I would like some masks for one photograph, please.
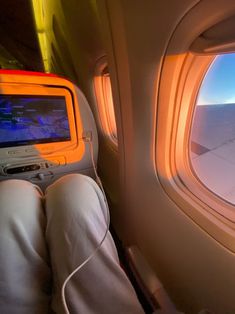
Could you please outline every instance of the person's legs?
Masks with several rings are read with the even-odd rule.
[[[41,196],[39,190],[29,182],[21,180],[9,180],[0,182],[0,314],[42,314],[49,313],[49,305],[51,297],[49,289],[51,272],[48,263],[48,256],[44,237],[46,222],[41,202],[42,202]]]
[[[61,288],[67,276],[91,254],[103,238],[106,228],[106,208],[102,192],[97,185],[91,178],[81,175],[68,175],[60,179],[49,187],[46,192],[46,212],[48,221],[46,235],[50,250],[54,285],[54,291],[52,299],[52,309],[58,313],[64,313],[61,298]],[[111,234],[109,232],[101,248],[93,258],[77,273],[71,278],[66,288],[66,300],[71,314],[81,313],[84,314],[118,314],[122,313],[129,314],[138,314],[143,312],[135,293],[128,279],[119,264],[118,256],[116,250]]]

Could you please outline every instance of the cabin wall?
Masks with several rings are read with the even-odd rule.
[[[121,236],[125,239],[126,244],[136,243],[159,277],[179,309],[187,313],[196,313],[205,307],[217,313],[232,313],[235,309],[234,297],[235,281],[234,254],[215,240],[193,220],[187,216],[175,202],[166,193],[158,177],[155,160],[156,127],[158,104],[158,96],[161,80],[163,60],[172,37],[186,17],[189,17],[184,30],[171,47],[170,55],[181,54],[201,31],[219,19],[219,15],[228,14],[234,4],[228,0],[225,5],[223,1],[210,2],[206,1],[186,1],[149,1],[145,2],[120,0],[116,1],[99,1],[99,8],[102,13],[103,29],[106,34],[108,55],[110,59],[114,95],[119,131],[119,161],[123,203],[119,210],[120,217],[127,217],[123,220],[124,232]],[[190,18],[191,12],[195,12],[194,16]]]
[[[144,1],[108,0],[88,1],[66,0],[62,1],[50,0],[46,11],[47,31],[47,40],[50,44],[50,53],[53,63],[53,71],[68,77],[80,86],[88,100],[96,117],[97,124],[99,127],[93,84],[93,78],[96,62],[106,54],[111,75],[118,134],[118,151],[110,145],[99,128],[100,149],[99,154],[99,170],[112,205],[111,210],[112,224],[125,245],[136,244],[152,266],[154,271],[161,280],[179,309],[187,313],[196,313],[203,308],[208,308],[217,313],[232,313],[235,309],[234,297],[235,283],[235,255],[220,244],[182,211],[179,205],[175,203],[165,191],[158,175],[156,156],[156,128],[159,94],[164,56],[168,53],[173,56],[182,53],[200,31],[218,18],[220,12],[226,9],[229,12],[232,1],[203,1],[183,0],[173,1],[169,0],[161,1],[152,0]],[[178,37],[174,37],[182,22],[196,9],[198,10],[191,25],[186,25]],[[168,47],[173,37],[177,38],[169,51]]]

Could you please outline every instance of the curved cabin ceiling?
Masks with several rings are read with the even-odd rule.
[[[30,70],[42,71],[43,67],[40,50],[35,29],[34,19],[32,13],[31,1],[25,0],[9,0],[1,2],[0,29],[0,68],[16,68]]]
[[[14,68],[38,71],[52,72],[61,75],[65,75],[75,82],[86,92],[87,86],[82,86],[85,78],[91,77],[88,69],[93,68],[98,59],[105,55],[102,37],[100,30],[100,21],[96,1],[92,0],[80,1],[71,0],[67,1],[51,0],[9,0],[1,3],[1,12],[5,12],[0,17],[0,67],[9,69]]]
[[[41,49],[44,66],[46,72],[52,72],[65,75],[80,85],[83,84],[84,79],[87,80],[88,73],[87,70],[93,68],[98,59],[104,55],[103,43],[100,31],[100,23],[95,1],[91,0],[83,1],[76,1],[72,0],[68,1],[48,0],[50,1],[32,0],[32,5],[35,16],[36,28]],[[83,76],[83,80],[79,79]]]

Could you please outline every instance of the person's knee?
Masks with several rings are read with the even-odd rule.
[[[1,219],[7,220],[18,217],[19,218],[24,219],[24,217],[28,217],[35,215],[35,211],[41,210],[41,196],[39,191],[34,185],[29,182],[23,180],[19,180],[11,179],[13,180],[8,180],[0,182],[0,209]]]
[[[87,176],[79,174],[70,174],[62,177],[56,181],[50,186],[47,189],[45,195],[49,197],[53,196],[54,198],[58,199],[63,202],[65,199],[68,203],[75,201],[75,202],[79,201],[80,204],[83,200],[87,201],[88,198],[93,196],[93,197],[97,198],[97,192],[99,188],[94,180]]]
[[[55,193],[60,193],[64,194],[66,192],[71,191],[71,193],[75,192],[79,194],[81,190],[84,192],[84,189],[89,188],[91,185],[93,188],[97,185],[95,181],[91,178],[87,176],[80,174],[67,174],[54,182],[54,183],[47,188],[46,193],[47,195],[48,191],[50,194],[52,190],[54,194]]]
[[[65,223],[69,221],[72,217],[81,222],[85,224],[91,219],[95,219],[98,217],[103,219],[105,215],[104,211],[102,207],[104,203],[103,195],[95,181],[89,177],[79,174],[70,174],[72,175],[67,175],[61,178],[48,187],[45,198],[47,215],[49,219],[49,221],[52,217]]]

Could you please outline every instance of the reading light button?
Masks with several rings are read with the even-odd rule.
[[[28,153],[36,153],[36,150],[32,149],[26,149],[25,152]]]
[[[15,150],[13,150],[11,151],[8,151],[8,154],[11,155],[17,155],[23,152]]]

